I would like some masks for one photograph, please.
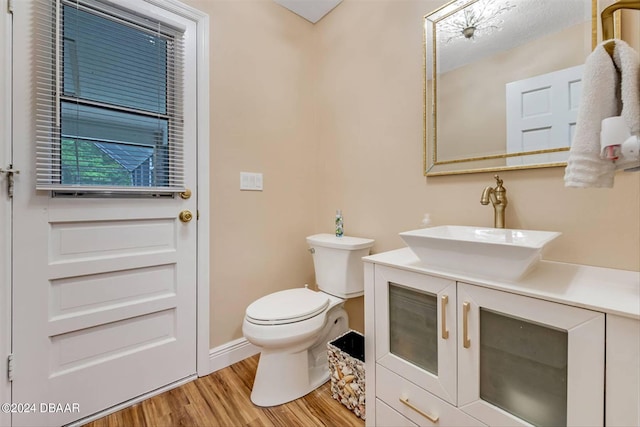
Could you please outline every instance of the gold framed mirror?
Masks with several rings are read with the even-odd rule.
[[[430,176],[561,166],[565,165],[576,117],[581,90],[581,68],[596,43],[595,29],[597,0],[453,0],[424,16],[424,174]]]

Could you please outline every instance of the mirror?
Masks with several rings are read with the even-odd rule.
[[[430,176],[565,165],[575,123],[581,91],[581,70],[586,58],[595,46],[594,29],[596,0],[453,0],[424,17],[425,70],[424,115],[424,157],[425,175]]]

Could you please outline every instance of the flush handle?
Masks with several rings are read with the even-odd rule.
[[[193,219],[193,215],[191,211],[187,210],[184,210],[180,212],[179,217],[180,221],[184,222],[182,223],[187,223],[191,221]]]

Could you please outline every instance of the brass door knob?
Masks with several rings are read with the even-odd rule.
[[[184,192],[180,193],[180,197],[185,200],[190,198],[192,194],[192,193],[190,189],[186,189]]]
[[[179,217],[180,221],[184,222],[185,223],[189,222],[193,219],[193,215],[191,211],[187,210],[184,210],[180,212]]]

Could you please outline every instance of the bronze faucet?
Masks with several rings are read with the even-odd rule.
[[[495,189],[490,186],[486,187],[483,192],[480,201],[482,205],[487,205],[490,200],[494,208],[494,228],[505,228],[505,209],[508,203],[506,194],[506,190],[503,186],[503,181],[498,175],[494,175],[497,185]]]

